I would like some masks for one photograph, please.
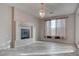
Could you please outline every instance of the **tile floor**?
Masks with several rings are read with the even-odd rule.
[[[29,45],[16,48],[12,49],[13,48],[2,50],[0,50],[0,56],[60,56],[63,55],[61,56],[66,55],[77,55],[73,52],[76,50],[74,46],[67,44],[58,43],[50,42],[37,41],[36,43],[33,43]]]

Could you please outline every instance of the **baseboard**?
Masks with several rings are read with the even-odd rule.
[[[72,42],[61,41],[57,40],[38,40],[40,41],[51,42],[60,43],[72,45],[74,46],[74,43]]]

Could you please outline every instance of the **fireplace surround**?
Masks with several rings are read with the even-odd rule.
[[[20,34],[20,36],[21,40],[28,39],[32,38],[32,33],[33,35],[32,30],[32,26],[21,26],[20,31],[21,36]]]

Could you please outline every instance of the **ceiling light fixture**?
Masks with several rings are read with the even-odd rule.
[[[41,18],[42,16],[42,19],[45,15],[45,5],[46,4],[42,3],[40,5],[40,11],[39,12]]]

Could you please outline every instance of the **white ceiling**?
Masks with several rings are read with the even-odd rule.
[[[77,3],[46,3],[45,6],[46,9],[45,10],[46,14],[45,17],[56,16],[60,15],[64,15],[74,13],[75,9],[76,9]],[[12,3],[14,4],[11,3],[9,4],[5,4],[3,5],[14,6],[19,9],[24,11],[28,14],[32,15],[36,17],[39,17],[39,12],[40,4],[38,3]],[[50,13],[53,12],[53,14]]]

